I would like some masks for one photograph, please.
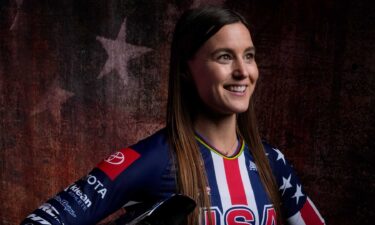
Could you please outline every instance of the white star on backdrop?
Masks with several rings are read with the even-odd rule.
[[[17,27],[18,22],[19,18],[19,14],[21,13],[19,13],[21,5],[22,5],[24,0],[16,0],[17,8],[17,12],[14,20],[13,21],[13,22],[10,28],[11,31],[15,30]]]
[[[73,96],[74,96],[74,93],[65,90],[59,87],[57,80],[55,80],[42,98],[42,99],[34,108],[31,113],[32,116],[41,113],[45,111],[50,111],[50,112],[56,121],[60,121],[61,117],[61,110],[62,104],[64,104],[67,100]]]
[[[108,74],[114,70],[118,72],[117,73],[125,86],[128,82],[128,72],[127,67],[128,61],[141,55],[152,50],[152,49],[140,46],[133,45],[126,43],[126,19],[125,19],[121,26],[120,30],[115,40],[109,39],[103,37],[99,37],[95,38],[102,44],[108,55],[108,58],[103,68],[98,77],[99,79]]]
[[[301,186],[302,187],[301,185],[297,185],[297,188],[295,193],[292,197],[292,198],[296,198],[296,204],[298,204],[299,200],[299,198],[304,196],[304,193],[303,195],[301,188],[302,190]]]
[[[281,160],[285,163],[283,164],[286,165],[286,162],[284,156],[279,149],[275,148],[272,149],[277,152],[278,155],[277,160],[277,161],[281,159],[283,159]]]
[[[290,182],[291,178],[291,173],[287,179],[283,177],[282,176],[283,181],[283,185],[281,186],[279,190],[283,190],[283,192],[282,194],[283,196],[286,190],[287,189],[293,187]]]

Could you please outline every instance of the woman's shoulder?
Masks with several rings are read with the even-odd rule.
[[[291,173],[295,173],[293,172],[293,168],[292,166],[284,154],[279,148],[275,146],[270,144],[266,141],[262,141],[264,149],[270,164],[273,173],[277,180],[281,179],[282,181],[281,177],[289,176]]]
[[[118,176],[121,183],[123,181],[129,182],[130,179],[137,180],[142,180],[142,182],[132,182],[138,184],[144,182],[150,182],[161,176],[162,173],[170,167],[171,159],[168,149],[166,134],[165,129],[162,129],[141,140],[135,144],[121,149],[100,162],[96,168],[107,174],[113,180]],[[157,176],[157,174],[161,175]]]
[[[98,168],[105,168],[110,167],[111,170],[121,167],[130,167],[131,164],[135,171],[151,171],[162,170],[169,165],[171,160],[169,148],[167,142],[167,137],[165,129],[163,128],[148,136],[134,144],[121,149],[115,152],[98,164]]]
[[[286,160],[284,155],[281,150],[273,145],[272,145],[268,142],[266,140],[262,140],[263,148],[264,146],[265,153],[270,161],[270,163],[277,163],[279,162],[285,164],[287,163],[287,160]]]
[[[141,154],[143,153],[146,154],[156,153],[160,154],[163,152],[167,153],[169,148],[167,135],[166,128],[163,128],[148,136],[142,139],[129,147],[133,149]]]

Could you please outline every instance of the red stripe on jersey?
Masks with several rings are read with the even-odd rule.
[[[311,204],[309,200],[307,200],[304,205],[300,212],[303,219],[306,225],[324,225],[324,224],[323,220],[322,222],[318,214],[315,210]]]
[[[214,225],[218,224],[216,222],[216,212],[212,210],[211,209],[209,213],[206,209],[205,214],[205,223],[203,224],[208,225]],[[209,222],[210,220],[211,218],[211,223]]]
[[[243,182],[241,177],[239,165],[238,158],[234,159],[225,159],[224,157],[224,167],[226,175],[227,183],[231,200],[232,205],[236,205],[238,204],[243,205],[247,205],[246,194],[244,188]]]

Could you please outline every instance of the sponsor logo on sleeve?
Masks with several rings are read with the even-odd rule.
[[[33,221],[38,222],[38,224],[45,225],[51,225],[51,223],[50,223],[44,219],[40,217],[35,214],[29,214],[31,215],[27,216],[27,218]]]
[[[66,191],[76,202],[82,209],[84,211],[86,211],[92,205],[92,201],[89,198],[81,189],[81,188],[74,183],[75,184],[73,184],[65,189],[65,193]]]
[[[97,194],[101,196],[102,199],[104,199],[107,192],[107,190],[104,186],[103,184],[96,176],[92,175],[89,174],[86,178],[87,183],[93,187]]]
[[[65,211],[69,213],[72,217],[76,218],[77,216],[75,212],[70,205],[68,201],[63,199],[59,196],[55,196],[54,198],[62,207],[63,205],[64,211]]]
[[[113,154],[107,158],[97,165],[97,167],[105,173],[112,181],[127,168],[135,161],[140,157],[140,154],[134,150],[130,148],[126,148]]]
[[[39,208],[40,209],[49,215],[57,221],[60,223],[58,224],[64,224],[64,223],[60,221],[59,217],[59,213],[52,205],[48,203],[46,203],[42,204]]]

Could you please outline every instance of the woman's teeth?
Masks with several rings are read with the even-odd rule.
[[[231,86],[227,86],[226,89],[233,92],[241,92],[241,93],[245,91],[246,87],[245,85],[233,85]]]

